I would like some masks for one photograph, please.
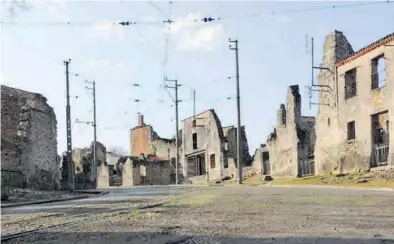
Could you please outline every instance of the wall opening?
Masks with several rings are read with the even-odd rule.
[[[328,126],[330,126],[330,118],[328,118],[327,121]]]
[[[193,150],[196,150],[197,148],[197,133],[193,133],[192,137],[193,143]]]
[[[371,60],[371,89],[375,89],[380,88],[386,85],[386,67],[384,54],[383,54],[381,55],[380,55]]]
[[[216,167],[215,158],[215,154],[211,154],[210,157],[210,168],[212,169]]]
[[[356,80],[357,76],[357,68],[354,68],[350,70],[346,72],[345,73],[345,100],[348,99],[349,99],[357,95],[357,84]]]
[[[355,138],[355,121],[350,121],[352,122],[348,122],[347,125],[347,140],[354,140]]]
[[[371,116],[371,123],[372,129],[371,127],[372,137],[372,148],[371,167],[385,166],[388,165],[389,145],[389,118],[388,111],[386,111],[381,113],[375,114]]]
[[[270,171],[269,156],[269,152],[264,152],[262,153],[263,165],[263,170],[262,174],[265,175],[270,175]]]

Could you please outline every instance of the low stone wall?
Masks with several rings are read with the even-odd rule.
[[[169,161],[150,161],[133,159],[129,158],[123,166],[122,169],[122,185],[125,187],[129,186],[142,185],[167,185],[171,183],[171,167]]]

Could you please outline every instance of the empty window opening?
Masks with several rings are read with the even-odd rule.
[[[384,113],[376,114],[371,116],[372,122],[372,131],[373,141],[374,145],[379,146],[384,145],[388,145],[389,141],[389,127],[388,114],[389,113],[385,112]]]
[[[330,126],[330,118],[328,118],[327,121],[328,126]]]
[[[285,106],[286,105],[282,104],[280,106],[280,121],[281,125],[286,125],[286,111]]]
[[[386,69],[385,58],[383,54],[371,60],[371,73],[372,89],[376,89],[384,86],[385,84],[386,86]]]
[[[197,133],[193,133],[192,137],[193,143],[193,150],[197,149]]]
[[[195,127],[196,127],[196,119],[193,119],[192,126]]]
[[[371,116],[372,134],[373,148],[373,154],[371,158],[371,166],[374,167],[380,166],[384,166],[388,165],[389,145],[389,119],[388,121],[389,116],[387,111],[382,113],[376,114]]]
[[[354,140],[355,138],[355,121],[351,121],[353,122],[348,122],[347,125],[347,140]]]
[[[354,68],[346,72],[345,73],[345,100],[353,97],[357,95],[357,81],[356,83],[357,70],[358,69]]]
[[[211,169],[215,168],[216,167],[215,160],[215,154],[211,154],[210,157],[210,165]]]

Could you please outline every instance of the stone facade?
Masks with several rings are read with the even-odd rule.
[[[303,117],[301,114],[301,98],[298,85],[294,85],[289,87],[287,95],[287,109],[284,104],[281,104],[277,114],[277,125],[267,140],[269,151],[270,174],[274,177],[288,177],[293,178],[299,176],[301,168],[300,165],[304,160],[313,157],[314,153],[315,135],[314,129],[315,125],[315,119],[312,117]]]
[[[93,162],[93,141],[89,147],[83,148],[74,148],[72,151],[72,160],[74,165],[75,173],[75,189],[89,189],[94,188],[98,175],[99,168],[101,164],[106,163],[106,147],[102,143],[98,142],[96,143],[97,163],[97,169],[95,173],[92,168]]]
[[[385,147],[383,153],[388,166],[393,165],[394,145],[388,141],[394,141],[394,136],[392,122],[394,118],[393,90],[394,72],[394,33],[387,36],[358,51],[354,52],[351,46],[342,32],[336,31],[327,35],[324,45],[324,54],[321,66],[329,70],[321,70],[318,77],[318,84],[327,88],[319,93],[319,103],[328,105],[319,105],[316,128],[317,139],[315,149],[316,173],[340,172],[345,173],[360,170],[366,170],[376,166],[376,147],[379,143]],[[378,70],[375,62],[380,56],[385,65]],[[386,84],[378,88],[379,80]],[[377,141],[375,137],[386,138],[382,141]]]
[[[184,165],[183,166],[183,174],[185,178],[198,177],[204,177],[205,175],[207,181],[216,181],[221,180],[224,176],[224,168],[228,166],[227,158],[225,156],[225,140],[221,123],[217,115],[213,109],[210,109],[194,116],[183,120],[182,123],[182,142],[183,152],[182,156]]]
[[[225,126],[227,127],[223,127],[223,133],[225,140],[225,148],[227,156],[236,166],[237,164],[237,128],[234,126]],[[242,166],[247,166],[251,164],[252,163],[252,159],[250,154],[245,128],[245,126],[241,126],[241,138],[242,146],[241,144],[242,158]]]
[[[168,139],[159,137],[157,133],[154,131],[152,126],[144,123],[143,115],[138,115],[138,125],[130,130],[130,141],[131,157],[138,157],[142,155],[142,154],[146,156],[151,155],[167,160],[176,157],[176,150],[175,139]]]
[[[167,185],[171,183],[171,174],[172,172],[169,161],[161,161],[149,159],[140,159],[133,157],[129,157],[125,163],[122,169],[122,178],[123,186],[126,187],[140,185]]]
[[[2,186],[26,187],[30,188],[49,189],[58,189],[60,186],[60,174],[59,163],[57,157],[57,120],[53,108],[47,104],[47,99],[40,94],[25,91],[1,85],[1,156]]]
[[[265,145],[267,144],[263,144],[258,148],[256,149],[252,160],[252,167],[256,172],[257,174],[264,175],[268,175],[270,174],[269,155],[269,151],[267,146]]]

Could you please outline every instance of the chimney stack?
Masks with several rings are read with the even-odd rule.
[[[138,126],[144,126],[145,125],[144,122],[144,118],[142,114],[139,114],[138,117]]]

